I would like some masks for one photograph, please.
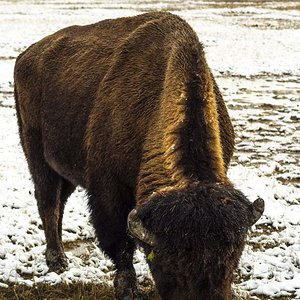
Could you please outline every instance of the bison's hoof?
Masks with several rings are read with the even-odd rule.
[[[136,286],[136,283],[135,274],[129,271],[120,271],[122,272],[117,272],[114,282],[116,298],[119,300],[144,300],[144,298],[142,294],[138,289]]]
[[[46,262],[49,268],[49,271],[47,272],[54,272],[58,274],[62,273],[63,272],[67,269],[68,265],[67,257],[66,256],[63,252],[59,252],[52,250],[47,250],[46,253]]]
[[[118,300],[143,300],[145,299],[141,293],[141,292],[138,291],[138,289],[133,289],[125,291],[125,296],[123,292],[122,295],[118,295],[118,292],[116,292],[116,296]]]

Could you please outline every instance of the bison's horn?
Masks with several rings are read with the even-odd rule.
[[[137,210],[133,209],[129,214],[127,219],[128,227],[129,230],[132,235],[133,236],[151,246],[154,246],[155,242],[155,238],[153,234],[152,234],[143,226],[142,222],[138,216],[137,215]]]
[[[265,205],[264,200],[262,198],[258,198],[253,202],[252,207],[252,214],[251,225],[255,224],[259,219],[262,215],[264,211]]]

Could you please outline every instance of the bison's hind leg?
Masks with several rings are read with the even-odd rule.
[[[74,190],[74,186],[64,179],[60,177],[51,170],[49,170],[48,179],[45,184],[41,185],[35,183],[35,194],[38,206],[39,213],[41,217],[45,234],[46,242],[46,261],[50,272],[62,273],[67,267],[67,258],[63,250],[62,237],[62,222],[64,207],[68,197]]]
[[[37,202],[39,214],[42,220],[46,241],[46,261],[50,272],[53,271],[59,273],[65,270],[67,266],[67,259],[64,253],[62,241],[62,221],[65,204],[68,198],[75,188],[71,183],[58,174],[49,166],[44,157],[43,150],[42,139],[39,130],[33,128],[29,128],[22,127],[22,143],[34,184],[35,190],[35,195]]]
[[[75,189],[75,188],[71,183],[61,177],[56,189],[56,195],[53,194],[53,199],[52,201],[48,198],[52,203],[48,206],[43,204],[41,208],[39,204],[39,212],[44,214],[43,224],[49,228],[44,228],[46,239],[47,244],[46,255],[46,261],[50,272],[53,271],[59,273],[63,272],[67,267],[67,258],[64,252],[62,241],[62,222],[65,204],[68,198]]]
[[[46,175],[43,182],[34,180],[35,186],[35,196],[37,201],[39,213],[41,217],[45,234],[46,242],[46,261],[50,272],[62,273],[67,267],[67,258],[63,250],[62,237],[62,221],[65,204],[68,198],[75,188],[71,183],[61,177],[51,169],[44,166],[44,172],[42,176]]]
[[[70,194],[74,191],[75,187],[68,181],[55,172],[49,165],[44,156],[43,137],[41,119],[41,101],[39,85],[32,84],[38,79],[33,76],[37,73],[33,70],[35,56],[30,54],[30,52],[26,52],[17,59],[15,70],[15,92],[16,108],[21,142],[35,188],[35,196],[37,201],[39,213],[41,217],[46,239],[46,260],[50,271],[61,272],[67,265],[67,261],[63,249],[61,237],[61,227],[64,208],[65,203]]]

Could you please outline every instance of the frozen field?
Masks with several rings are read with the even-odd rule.
[[[110,282],[113,275],[112,263],[96,248],[92,226],[90,225],[83,191],[77,191],[68,201],[63,222],[63,237],[70,268],[62,274],[48,273],[44,257],[45,243],[28,170],[19,142],[13,95],[13,67],[17,55],[27,47],[44,36],[66,26],[74,24],[86,24],[109,18],[133,15],[153,9],[172,11],[186,19],[197,32],[206,49],[207,59],[222,91],[236,130],[236,150],[229,174],[232,181],[253,200],[260,195],[266,202],[265,213],[251,233],[241,261],[234,286],[237,294],[243,297],[250,293],[251,299],[281,297],[287,296],[291,299],[300,299],[300,80],[300,2],[285,1],[263,2],[258,1],[225,3],[220,1],[214,2],[186,1],[77,1],[73,0],[29,1],[0,1],[0,288],[6,288],[8,283],[22,283],[29,285],[44,282],[54,284],[62,282]],[[141,281],[150,275],[142,253],[137,251],[135,268]]]

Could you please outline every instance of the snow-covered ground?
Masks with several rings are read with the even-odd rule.
[[[242,257],[238,273],[239,280],[235,287],[239,294],[251,293],[253,299],[261,294],[270,297],[290,295],[292,299],[300,299],[300,111],[300,11],[298,2],[234,2],[230,5],[221,2],[177,1],[74,1],[0,1],[0,8],[0,227],[0,287],[5,287],[8,282],[24,283],[30,285],[41,282],[57,283],[62,281],[69,282],[79,280],[85,282],[111,281],[112,264],[95,245],[93,229],[89,221],[84,192],[79,190],[71,197],[67,205],[63,222],[63,235],[69,260],[69,270],[60,275],[47,272],[44,255],[45,243],[28,170],[19,142],[13,96],[13,68],[16,56],[32,43],[60,28],[73,24],[88,24],[102,19],[133,15],[151,9],[168,9],[182,16],[193,26],[206,48],[207,58],[222,90],[235,126],[237,137],[236,153],[229,174],[231,180],[253,200],[258,196],[265,198],[266,208],[264,215],[254,227]],[[142,253],[137,251],[135,267],[140,280],[150,275]]]

